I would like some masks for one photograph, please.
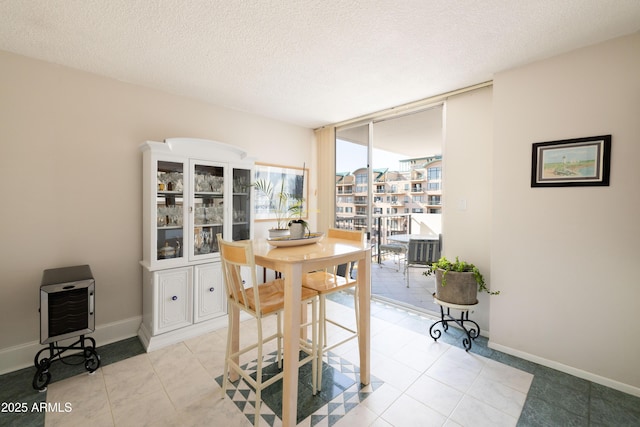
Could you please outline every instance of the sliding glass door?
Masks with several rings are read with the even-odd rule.
[[[371,213],[368,207],[370,200],[369,177],[370,151],[369,147],[370,135],[370,123],[362,125],[336,130],[336,212],[335,221],[336,227],[344,229],[369,231],[370,217]]]
[[[381,299],[390,300],[429,311],[434,310],[429,282],[415,269],[404,269],[404,255],[397,247],[407,243],[409,235],[428,236],[438,236],[440,232],[441,202],[442,191],[441,180],[443,131],[443,108],[441,104],[424,110],[407,113],[401,116],[386,117],[355,125],[336,129],[336,151],[335,224],[338,228],[367,231],[372,248],[373,262],[379,264],[372,275],[372,294]],[[411,275],[411,288],[407,287],[407,275]]]

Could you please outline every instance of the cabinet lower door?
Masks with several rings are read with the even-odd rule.
[[[163,333],[184,327],[192,324],[193,315],[192,272],[192,267],[184,267],[155,272],[155,282],[158,308],[155,321],[156,325],[156,333]]]
[[[220,316],[225,313],[225,291],[223,286],[221,262],[214,262],[195,266],[195,304],[194,308],[195,312],[194,321],[196,323]]]

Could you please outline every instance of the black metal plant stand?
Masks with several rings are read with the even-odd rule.
[[[442,333],[440,329],[434,329],[438,324],[442,324],[442,328],[446,332],[451,321],[459,325],[466,335],[462,342],[466,351],[470,350],[472,346],[472,342],[480,335],[480,326],[474,321],[469,319],[469,310],[479,303],[477,300],[474,304],[466,305],[454,304],[439,300],[438,300],[433,293],[434,300],[440,307],[441,319],[430,326],[429,332],[430,336],[436,341],[441,337]],[[459,320],[450,315],[450,308],[456,309],[462,311]],[[474,325],[470,327],[465,326],[465,323]]]
[[[81,350],[84,361],[84,367],[90,373],[95,372],[100,366],[100,358],[96,350],[96,341],[91,337],[87,337],[80,335],[77,341],[68,346],[58,346],[56,342],[49,343],[49,347],[41,349],[36,355],[34,359],[34,364],[37,370],[32,383],[34,389],[45,392],[51,379],[51,374],[49,371],[51,364],[56,361],[60,361],[66,364],[61,355],[68,350]],[[49,351],[49,357],[45,357],[41,358],[47,350]],[[86,339],[90,344],[85,344]]]

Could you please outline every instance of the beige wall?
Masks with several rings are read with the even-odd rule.
[[[43,269],[89,263],[97,282],[96,320],[98,329],[106,325],[134,319],[141,315],[141,268],[138,263],[141,258],[141,154],[138,149],[141,142],[180,136],[213,139],[241,147],[262,162],[292,165],[311,164],[314,135],[311,130],[132,85],[0,51],[0,181],[2,196],[0,219],[0,292],[0,373],[10,363],[2,358],[12,348],[39,341],[39,287]],[[259,223],[255,236],[260,236],[270,223]],[[311,169],[313,183],[317,171]],[[316,190],[312,183],[311,194]]]
[[[487,87],[449,98],[446,102],[443,153],[443,212],[442,217],[443,251],[442,255],[453,261],[457,255],[461,260],[473,263],[480,269],[489,287],[494,289],[490,268],[490,228],[492,207],[491,198],[492,161],[491,157],[492,141],[492,87]],[[494,298],[484,293],[478,295],[479,304],[469,316],[480,325],[482,333],[488,333],[490,304]]]
[[[493,159],[494,173],[491,248],[491,284],[503,294],[492,298],[490,318],[491,333],[490,346],[640,395],[640,321],[640,283],[636,272],[640,255],[640,167],[640,33],[497,74],[494,80],[493,100],[494,134]],[[530,188],[531,145],[535,142],[592,136],[612,133],[611,185],[607,187],[561,188]]]

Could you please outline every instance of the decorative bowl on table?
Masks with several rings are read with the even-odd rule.
[[[290,236],[286,236],[274,238],[267,239],[268,243],[273,246],[280,247],[299,246],[311,244],[319,242],[324,236],[324,233],[320,232],[313,233],[309,233],[305,234],[303,238],[291,238]]]

